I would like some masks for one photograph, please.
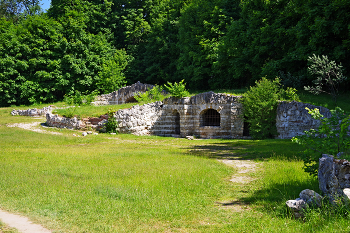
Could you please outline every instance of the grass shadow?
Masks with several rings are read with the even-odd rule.
[[[219,159],[230,159],[253,160],[265,160],[274,157],[278,156],[282,158],[293,159],[298,159],[300,152],[302,148],[301,146],[291,142],[291,140],[282,140],[278,139],[264,140],[232,140],[218,139],[211,142],[207,144],[200,144],[194,145],[188,148],[189,153],[192,155],[203,157]]]

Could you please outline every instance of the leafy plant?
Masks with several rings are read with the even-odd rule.
[[[117,133],[118,123],[115,117],[114,118],[114,113],[113,109],[109,109],[108,112],[108,120],[106,124],[105,122],[105,128],[107,133]]]
[[[350,127],[350,115],[345,113],[341,108],[338,107],[331,111],[332,116],[330,118],[326,118],[321,114],[317,108],[312,110],[306,108],[313,118],[320,121],[320,125],[318,129],[312,129],[308,131],[305,131],[305,135],[294,137],[292,141],[301,145],[305,147],[305,150],[303,152],[304,170],[309,173],[313,175],[317,175],[319,163],[319,159],[323,154],[338,155],[344,158],[349,154],[350,144],[349,125]]]
[[[250,134],[254,139],[258,139],[273,138],[277,134],[276,123],[276,112],[279,99],[294,100],[298,99],[295,89],[289,88],[285,91],[280,84],[280,78],[271,81],[266,78],[262,78],[260,81],[256,81],[256,86],[252,87],[245,93],[243,95],[241,102],[244,108],[244,115],[246,119],[250,126],[249,128]]]
[[[308,62],[312,64],[308,68],[308,72],[312,75],[318,76],[314,81],[315,86],[309,87],[311,86],[305,86],[304,89],[314,94],[318,94],[324,92],[331,95],[335,103],[336,103],[337,98],[339,90],[339,84],[347,79],[342,73],[343,69],[341,64],[337,65],[334,61],[330,61],[327,56],[323,55],[320,57],[313,54],[313,56],[308,58]],[[329,90],[324,90],[322,86],[327,86]]]
[[[143,93],[141,93],[139,92],[134,95],[134,98],[139,102],[144,102],[161,101],[164,97],[163,93],[163,89],[161,86],[155,85],[153,88]]]
[[[171,95],[178,98],[182,98],[189,95],[189,93],[186,89],[186,83],[182,83],[184,82],[184,79],[178,83],[175,82],[174,84],[167,82],[168,85],[165,84],[164,86]]]

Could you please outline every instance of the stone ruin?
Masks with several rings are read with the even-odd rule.
[[[179,99],[172,97],[166,99],[161,102],[157,102],[140,106],[136,105],[128,109],[120,110],[115,113],[115,117],[119,124],[118,132],[140,135],[176,136],[180,137],[195,136],[202,138],[248,138],[249,134],[248,125],[244,122],[242,105],[239,102],[240,97],[227,94],[223,94],[211,92],[207,92],[193,96]],[[291,102],[281,102],[277,108],[276,125],[278,134],[276,138],[283,139],[289,139],[295,136],[302,135],[304,131],[313,128],[318,128],[320,122],[312,118],[305,108],[318,108],[325,117],[330,117],[330,111],[326,108],[294,101]],[[101,129],[106,121],[101,121],[99,126]]]
[[[18,115],[23,116],[28,116],[35,117],[46,116],[47,113],[51,113],[52,112],[52,108],[50,105],[49,107],[45,107],[41,109],[33,108],[35,109],[21,110],[17,110],[13,109],[11,113],[12,116]]]
[[[105,94],[98,96],[94,102],[91,103],[94,105],[116,105],[120,104],[137,102],[135,98],[134,97],[135,94],[139,93],[143,93],[153,88],[155,86],[150,84],[145,84],[138,82],[134,84],[133,85],[120,88],[120,89],[109,94]],[[163,93],[166,94],[166,92]]]
[[[305,103],[293,101],[291,102],[281,101],[278,106],[277,110],[276,119],[276,125],[278,134],[277,139],[290,139],[296,136],[303,135],[305,131],[312,129],[317,129],[320,125],[320,121],[313,119],[306,108],[313,109],[318,108],[320,112],[323,116],[327,118],[331,117],[331,114],[330,110],[324,107],[318,106],[313,105]]]
[[[243,128],[242,107],[238,100],[240,97],[233,96],[226,94],[217,94],[213,92],[209,92],[179,99],[174,97],[167,98],[161,102],[157,102],[140,106],[136,105],[129,109],[119,110],[114,114],[119,124],[118,132],[125,133],[129,133],[137,135],[175,136],[182,137],[191,136],[195,135],[201,138],[243,138]]]
[[[318,176],[319,184],[319,188],[324,196],[323,197],[314,191],[308,189],[304,190],[300,193],[300,197],[294,200],[290,200],[286,202],[287,207],[291,210],[296,219],[304,216],[304,212],[307,208],[315,206],[320,208],[323,204],[325,198],[333,205],[342,205],[350,203],[350,163],[348,160],[340,159],[336,159],[330,155],[324,154],[319,160]]]
[[[122,133],[129,133],[137,135],[150,135],[182,137],[195,136],[202,138],[249,138],[249,133],[248,126],[244,119],[242,106],[239,102],[240,96],[236,96],[211,92],[206,92],[191,97],[187,97],[179,99],[172,97],[165,99],[161,102],[157,102],[143,105],[142,106],[136,105],[128,109],[120,110],[114,114],[119,124],[118,131]],[[326,108],[294,101],[290,102],[281,101],[278,106],[276,118],[277,138],[282,139],[289,139],[295,136],[302,135],[306,129],[318,128],[320,121],[313,119],[305,108],[313,109],[317,107],[326,118],[331,116],[330,111]],[[17,110],[12,110],[12,115],[40,116],[46,115],[48,126],[63,128],[78,129],[84,129],[88,128],[102,130],[107,120],[108,116],[104,115],[99,118],[88,118],[80,120],[74,118],[70,119],[51,114],[52,108],[49,107],[41,109]],[[99,96],[93,104],[98,105],[106,105],[127,103],[136,101],[134,97],[135,94],[145,92],[155,86],[138,82],[130,86],[124,87],[116,91],[106,95]]]
[[[195,136],[202,138],[248,138],[249,134],[248,125],[244,122],[242,105],[239,102],[240,97],[227,94],[223,94],[211,92],[206,92],[191,97],[179,98],[172,97],[156,102],[140,106],[136,105],[130,108],[117,111],[115,115],[119,125],[117,130],[122,133],[128,133],[136,135],[151,135],[180,137]],[[281,102],[277,108],[276,125],[278,134],[275,138],[284,139],[289,139],[295,136],[302,135],[304,131],[313,128],[318,128],[320,122],[312,118],[305,108],[307,107],[311,109],[316,108],[320,109],[320,113],[326,117],[330,117],[330,111],[326,108],[294,101],[290,102]],[[68,119],[47,113],[47,125],[55,127],[66,128],[84,129],[89,126],[94,129],[102,129],[107,120],[107,116],[102,116],[99,118],[89,118],[81,120],[74,119]]]

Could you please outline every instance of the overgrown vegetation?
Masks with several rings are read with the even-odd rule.
[[[107,112],[108,117],[108,121],[106,122],[104,126],[105,126],[106,133],[117,133],[118,122],[117,121],[114,115],[115,113],[116,112],[112,109],[108,109],[108,114]]]
[[[243,94],[241,101],[242,105],[243,104],[245,120],[249,123],[249,131],[251,136],[255,139],[260,139],[273,138],[277,135],[276,122],[276,115],[278,103],[281,100],[298,100],[298,97],[296,93],[296,89],[288,87],[287,90],[284,90],[280,83],[280,81],[277,77],[275,80],[269,80],[266,78],[262,78],[261,80],[256,82],[256,86],[251,87],[247,92]]]
[[[158,85],[155,85],[153,88],[143,93],[139,92],[134,95],[134,97],[138,102],[142,103],[146,103],[164,100],[165,94],[163,91],[163,87]]]
[[[175,97],[177,98],[181,98],[185,97],[189,95],[189,93],[186,88],[186,83],[184,83],[184,80],[179,81],[181,82],[175,82],[173,85],[171,82],[167,82],[168,85],[165,84],[164,86],[166,90],[170,93],[170,95]]]
[[[344,159],[350,159],[350,135],[348,135],[350,123],[350,114],[346,113],[341,108],[337,107],[335,110],[331,110],[332,117],[326,119],[319,111],[319,109],[307,109],[313,118],[320,121],[321,123],[318,129],[313,129],[305,131],[305,135],[298,136],[293,138],[292,141],[301,145],[305,148],[302,158],[304,162],[304,170],[309,173],[315,176],[318,174],[319,160],[322,156],[322,154],[327,154]]]

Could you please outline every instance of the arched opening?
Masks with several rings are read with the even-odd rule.
[[[133,96],[129,97],[128,99],[126,99],[125,103],[134,103],[139,102],[133,97],[135,96]]]
[[[208,126],[220,127],[220,113],[213,109],[207,109],[202,112],[200,118],[200,125],[201,127]]]
[[[180,115],[178,111],[174,111],[173,113],[174,119],[174,134],[178,134],[179,136],[180,132]]]

